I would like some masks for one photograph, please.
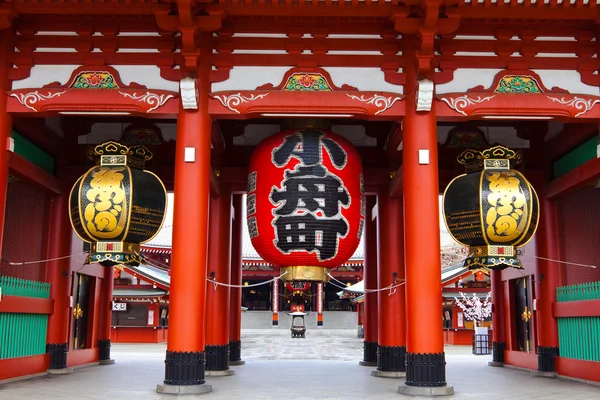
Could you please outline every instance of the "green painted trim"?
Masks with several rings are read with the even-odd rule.
[[[13,130],[11,136],[14,142],[14,152],[54,176],[55,168],[55,159],[47,153],[38,147],[20,134]]]
[[[553,175],[553,179],[555,179],[578,167],[588,161],[597,157],[598,135],[595,135],[586,141],[573,149],[563,156],[552,162]]]
[[[587,283],[579,284],[567,286],[557,287],[557,302],[567,302],[574,301],[591,300],[595,300],[600,299],[600,282],[591,282]]]

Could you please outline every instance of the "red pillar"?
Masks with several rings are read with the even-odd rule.
[[[402,285],[393,289],[378,292],[378,339],[377,370],[373,374],[377,376],[386,376],[403,377],[405,369],[406,335],[405,287]],[[377,287],[381,288],[404,282],[404,260],[403,215],[402,199],[389,197],[389,188],[386,186],[381,188],[377,197],[378,206],[377,215],[378,245],[377,258],[378,262]]]
[[[8,96],[6,92],[11,89],[11,82],[9,79],[9,71],[12,66],[10,61],[12,53],[14,49],[14,33],[13,29],[0,30],[0,253],[2,248],[2,242],[4,231],[4,226],[6,199],[8,182],[9,160],[8,141],[11,136],[12,130],[12,117],[7,111],[7,102]]]
[[[556,300],[556,289],[559,285],[560,264],[540,258],[537,262],[535,285],[536,297],[536,314],[538,338],[538,371],[555,372],[555,357],[559,355],[559,348],[557,319],[553,317],[552,305]],[[555,260],[559,259],[558,229],[555,204],[552,200],[546,199],[543,195],[540,199],[540,218],[536,238],[536,248],[538,256]]]
[[[242,204],[242,195],[233,194],[233,198],[234,218],[232,224],[231,266],[231,285],[242,286],[242,239],[243,235]],[[241,319],[242,287],[233,288],[233,286],[230,290],[230,319],[229,348],[230,352],[229,361],[230,365],[240,365],[244,363],[241,359]]]
[[[208,112],[208,95],[209,89],[208,76],[209,68],[201,68],[197,84],[199,90],[197,110],[184,110],[181,105],[178,116],[176,144],[171,274],[169,327],[164,385],[157,387],[159,393],[204,392],[211,390],[209,385],[200,386],[205,383],[204,327],[207,271],[208,218],[210,190],[210,182],[211,118]]]
[[[502,272],[497,270],[491,270],[492,311],[493,339],[493,360],[488,364],[492,366],[500,366],[504,365],[504,352],[506,348],[505,335],[504,310],[504,295],[502,277]]]
[[[324,297],[323,288],[323,284],[324,283],[320,282],[316,284],[317,292],[317,328],[322,328],[323,326],[323,305]]]
[[[70,281],[71,277],[70,260],[67,258],[48,262],[46,266],[46,279],[50,284],[50,299],[54,300],[53,312],[49,317],[48,324],[47,351],[50,355],[50,370],[63,370],[67,368],[68,337],[70,309]],[[71,253],[72,230],[69,218],[69,193],[64,193],[52,199],[50,222],[54,234],[49,236],[48,245],[48,258],[55,258],[67,256]]]
[[[445,367],[445,356],[443,343],[442,300],[440,246],[440,232],[437,129],[434,100],[428,112],[416,112],[416,89],[417,81],[416,66],[408,65],[406,69],[406,113],[403,122],[403,159],[405,251],[407,311],[408,333],[407,337],[406,376],[406,386],[400,386],[400,393],[420,393],[453,394],[453,388],[446,386]]]
[[[100,365],[114,364],[114,360],[110,359],[110,349],[111,345],[110,341],[111,335],[112,309],[112,296],[114,284],[114,267],[104,267],[104,275],[102,280],[102,284],[100,296],[100,304],[99,308],[100,316],[100,321],[98,341],[99,355],[99,361]]]
[[[378,265],[377,258],[377,225],[373,218],[373,208],[376,203],[376,196],[366,196],[366,209],[364,235],[364,241],[365,251],[363,272],[365,289],[374,289],[378,287],[377,278]],[[359,364],[367,366],[377,366],[378,330],[378,292],[373,292],[365,291],[364,300],[364,351],[363,360]]]
[[[276,280],[272,282],[272,303],[271,301],[272,306],[272,327],[277,329],[278,325],[278,320],[279,304],[280,300],[279,295],[280,290],[279,287],[279,279]]]
[[[234,371],[229,369],[229,322],[230,300],[230,288],[208,282],[207,288],[206,329],[206,365],[207,375],[232,375]],[[232,197],[227,186],[221,184],[219,197],[212,197],[210,204],[209,251],[209,275],[216,281],[226,284],[230,284],[231,218]]]

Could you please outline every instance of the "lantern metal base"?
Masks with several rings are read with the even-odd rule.
[[[327,274],[328,274],[328,269],[322,267],[314,266],[288,266],[286,267],[281,267],[280,271],[282,275],[281,280],[285,282],[297,281],[314,282],[328,282],[329,278]]]
[[[511,256],[506,256],[498,255],[494,256],[490,255],[484,256],[476,256],[468,257],[462,265],[470,270],[477,270],[483,268],[494,270],[503,270],[507,268],[523,269],[521,262],[517,257]],[[473,247],[468,250],[472,251]]]

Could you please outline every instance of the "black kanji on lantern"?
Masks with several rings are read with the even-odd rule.
[[[309,213],[304,215],[286,216],[278,217],[275,222],[277,230],[277,247],[283,251],[288,252],[296,250],[304,250],[308,252],[315,251],[319,251],[321,260],[331,259],[337,254],[337,241],[338,235],[345,236],[348,230],[347,222],[343,218],[333,219],[320,219]]]
[[[283,202],[283,206],[275,211],[275,214],[283,216],[293,214],[297,209],[302,208],[312,212],[321,209],[326,217],[334,217],[339,214],[340,205],[348,206],[349,202],[348,193],[340,179],[326,170],[322,165],[307,167],[299,167],[292,171],[286,171],[284,180],[282,190],[274,188],[271,194],[271,198],[273,202],[278,203]]]
[[[347,154],[337,142],[324,137],[324,132],[305,130],[286,137],[282,145],[272,151],[272,160],[276,166],[286,166],[292,157],[300,161],[293,170],[286,170],[280,189],[274,186],[270,196],[272,203],[279,206],[274,212],[275,217],[274,224],[276,231],[276,246],[284,253],[295,251],[319,252],[319,260],[327,260],[336,256],[338,248],[338,238],[346,235],[349,228],[346,220],[341,213],[341,206],[349,206],[351,200],[342,180],[330,172],[322,163],[322,152],[326,150],[335,168],[340,169],[346,164]]]
[[[273,160],[275,164],[280,167],[286,165],[291,157],[299,159],[304,166],[313,166],[322,164],[322,156],[321,147],[324,147],[328,152],[333,163],[336,168],[340,169],[346,164],[347,154],[337,142],[327,138],[322,138],[324,132],[307,130],[296,132],[296,134],[285,137],[284,143],[273,151]]]

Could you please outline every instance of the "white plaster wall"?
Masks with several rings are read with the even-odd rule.
[[[340,86],[347,84],[355,87],[362,91],[385,91],[403,94],[403,86],[391,84],[385,81],[384,72],[378,68],[359,68],[337,67],[328,67],[324,69],[330,74],[335,85]]]
[[[554,87],[559,87],[575,94],[600,95],[600,90],[598,87],[587,85],[581,82],[581,77],[578,71],[568,70],[532,70],[539,75],[543,83],[548,89],[552,89]]]
[[[233,67],[230,72],[229,79],[222,82],[217,82],[212,84],[212,91],[214,92],[232,90],[253,90],[257,87],[269,83],[273,84],[275,86],[279,84],[283,78],[284,74],[292,67]]]
[[[232,90],[253,90],[265,84],[270,83],[276,86],[280,84],[285,74],[291,67],[234,67],[230,72],[230,76],[228,80],[221,82],[213,83],[212,88],[213,92]],[[330,74],[334,85],[339,86],[346,84],[356,87],[360,90],[365,91],[385,91],[399,93],[403,93],[403,88],[399,85],[393,85],[385,81],[383,72],[378,68],[357,68],[335,67],[326,67],[325,70]],[[306,68],[306,72],[310,72],[311,68]]]
[[[439,94],[459,92],[464,92],[471,88],[481,85],[488,89],[492,84],[495,77],[502,69],[475,69],[465,68],[463,69],[457,69],[454,73],[454,79],[448,83],[437,85],[435,93]]]
[[[160,76],[160,69],[155,66],[111,66],[119,72],[120,77],[124,84],[128,85],[133,82],[143,85],[150,89],[171,90],[169,91],[179,92],[178,82],[169,81],[164,79]],[[73,72],[80,65],[37,65],[32,68],[30,76],[25,79],[13,82],[12,89],[39,88],[53,82],[59,82],[62,84],[66,84]]]

